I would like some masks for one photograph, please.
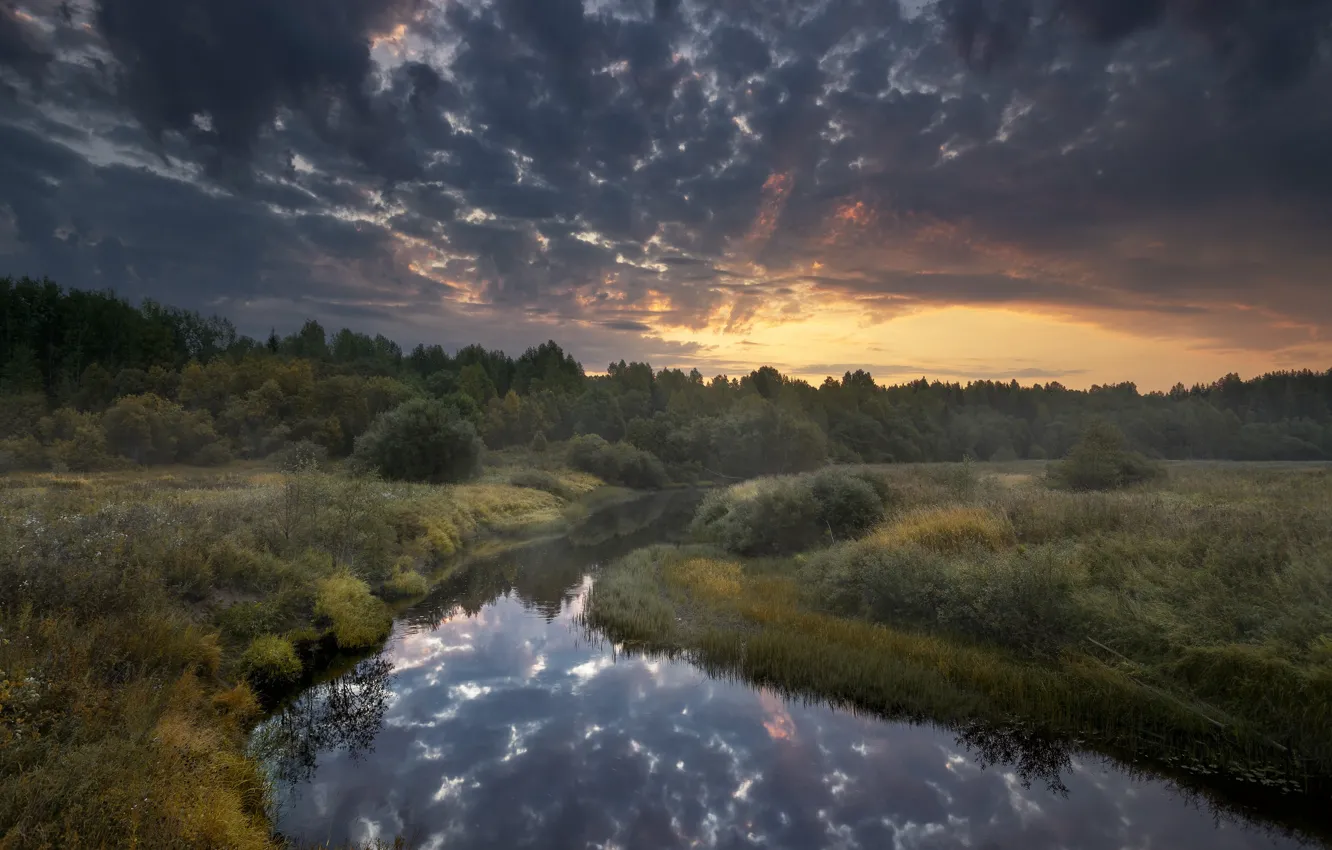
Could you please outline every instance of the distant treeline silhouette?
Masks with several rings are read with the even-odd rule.
[[[347,456],[375,417],[416,396],[440,398],[474,423],[489,449],[597,435],[612,443],[623,441],[659,457],[674,474],[739,477],[812,468],[828,460],[875,462],[998,460],[1062,457],[1091,421],[1107,421],[1122,430],[1131,447],[1151,457],[1175,459],[1332,460],[1332,370],[1276,372],[1246,381],[1233,374],[1209,384],[1142,394],[1132,382],[1074,391],[1054,382],[1029,386],[993,381],[950,383],[924,380],[884,387],[860,369],[816,386],[764,366],[742,376],[714,376],[621,361],[594,377],[553,341],[529,349],[518,357],[472,344],[451,352],[441,343],[405,351],[392,340],[344,329],[331,334],[313,320],[291,335],[258,340],[242,335],[229,320],[146,301],[138,307],[110,292],[67,290],[48,280],[3,278],[0,285],[0,460],[3,467],[90,469],[114,463],[218,463],[232,457],[261,457],[303,440],[319,444],[334,456]]]

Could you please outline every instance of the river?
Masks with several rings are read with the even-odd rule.
[[[739,682],[714,679],[685,662],[626,656],[584,629],[577,618],[597,570],[619,554],[669,536],[686,522],[692,503],[685,493],[622,506],[597,516],[570,539],[524,547],[484,561],[403,614],[382,652],[311,688],[259,727],[253,739],[276,784],[273,816],[281,834],[305,844],[357,842],[400,835],[419,848],[953,848],[1159,848],[1223,850],[1301,846],[1277,831],[1214,814],[1166,781],[1131,774],[1099,756],[1043,750],[993,731],[971,734],[880,720],[780,697]]]

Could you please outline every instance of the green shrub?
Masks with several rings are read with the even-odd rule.
[[[870,480],[872,476],[836,469],[827,469],[811,476],[810,481],[812,493],[818,505],[819,519],[836,541],[861,536],[882,519],[885,499]]]
[[[642,489],[657,489],[669,483],[664,467],[656,456],[623,442],[611,444],[596,434],[586,434],[570,441],[568,452],[568,463],[574,468],[598,476],[609,483]]]
[[[749,555],[792,553],[815,546],[827,538],[827,531],[822,524],[820,507],[809,480],[803,477],[757,479],[708,493],[696,513],[690,530],[698,539],[716,544],[729,551]]]
[[[48,444],[47,456],[51,467],[80,472],[103,469],[117,465],[119,461],[108,453],[106,440],[97,417],[91,414],[78,412],[68,408],[61,408],[42,420],[39,427],[42,437]]]
[[[240,658],[241,669],[254,685],[259,688],[270,688],[296,680],[302,672],[302,665],[291,642],[275,635],[267,634],[255,638]]]
[[[1111,490],[1151,481],[1164,475],[1163,469],[1139,453],[1128,449],[1124,436],[1118,429],[1108,423],[1096,422],[1088,426],[1064,460],[1051,465],[1047,473],[1052,485],[1071,490]]]
[[[355,441],[354,461],[362,468],[375,470],[388,479],[439,483],[464,481],[479,473],[482,444],[473,425],[462,418],[454,407],[436,400],[417,398],[377,417],[366,432]]]
[[[698,539],[714,543],[732,552],[751,555],[792,553],[824,543],[857,537],[869,530],[883,517],[883,501],[865,473],[836,469],[827,469],[813,474],[762,478],[710,492],[697,509],[691,530]]]
[[[1074,601],[1074,579],[1061,553],[1045,550],[1032,554],[1015,551],[960,557],[917,545],[888,542],[878,534],[864,540],[832,548],[811,558],[800,574],[810,603],[828,612],[895,626],[912,626],[930,632],[950,634],[1048,656],[1088,625],[1086,613],[1079,611]]]
[[[310,440],[299,440],[288,444],[278,451],[273,458],[284,471],[291,472],[302,472],[319,470],[327,463],[328,451],[326,447]]]
[[[402,565],[398,565],[394,572],[385,584],[383,590],[384,595],[390,598],[410,598],[425,595],[429,590],[429,583],[425,577],[419,573]]]
[[[548,441],[544,432],[538,431],[533,437],[530,446],[532,451],[538,453],[545,453],[548,449]]]
[[[18,438],[28,436],[34,436],[38,428],[38,423],[45,417],[47,410],[47,398],[43,392],[28,392],[5,396],[4,404],[0,406],[0,438]]]
[[[386,606],[372,595],[367,584],[349,573],[343,572],[321,580],[316,588],[315,614],[330,621],[338,646],[347,649],[363,648],[375,645],[387,635],[391,627],[391,616]]]

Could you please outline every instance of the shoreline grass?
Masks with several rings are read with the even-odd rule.
[[[1332,764],[1332,475],[1322,470],[1174,467],[1167,482],[1106,494],[1048,490],[1034,475],[1014,480],[957,468],[898,468],[877,470],[892,497],[881,524],[864,536],[790,557],[746,558],[709,545],[659,546],[635,552],[606,572],[592,590],[585,621],[631,651],[684,654],[696,664],[770,687],[895,719],[927,721],[958,729],[975,720],[994,726],[1017,723],[1043,737],[1068,741],[1205,786],[1231,782],[1259,791],[1327,789]]]
[[[266,786],[257,765],[245,755],[246,734],[268,704],[310,681],[322,666],[378,644],[388,632],[392,611],[423,595],[461,560],[457,556],[490,538],[548,535],[570,527],[569,512],[602,489],[597,479],[557,466],[547,471],[570,486],[568,497],[508,482],[519,468],[501,456],[480,482],[444,486],[392,483],[307,468],[287,472],[254,462],[207,470],[169,467],[80,474],[13,474],[0,477],[0,847],[283,847],[265,817]]]

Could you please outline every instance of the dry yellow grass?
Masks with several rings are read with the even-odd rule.
[[[1012,526],[982,507],[951,506],[941,508],[912,511],[880,527],[873,534],[871,538],[882,545],[915,545],[941,552],[953,553],[975,548],[997,551],[1014,544],[1015,538]]]
[[[737,563],[708,558],[691,558],[669,564],[664,569],[664,577],[670,585],[688,593],[700,595],[714,601],[728,600],[738,595],[741,589],[741,567]]]

